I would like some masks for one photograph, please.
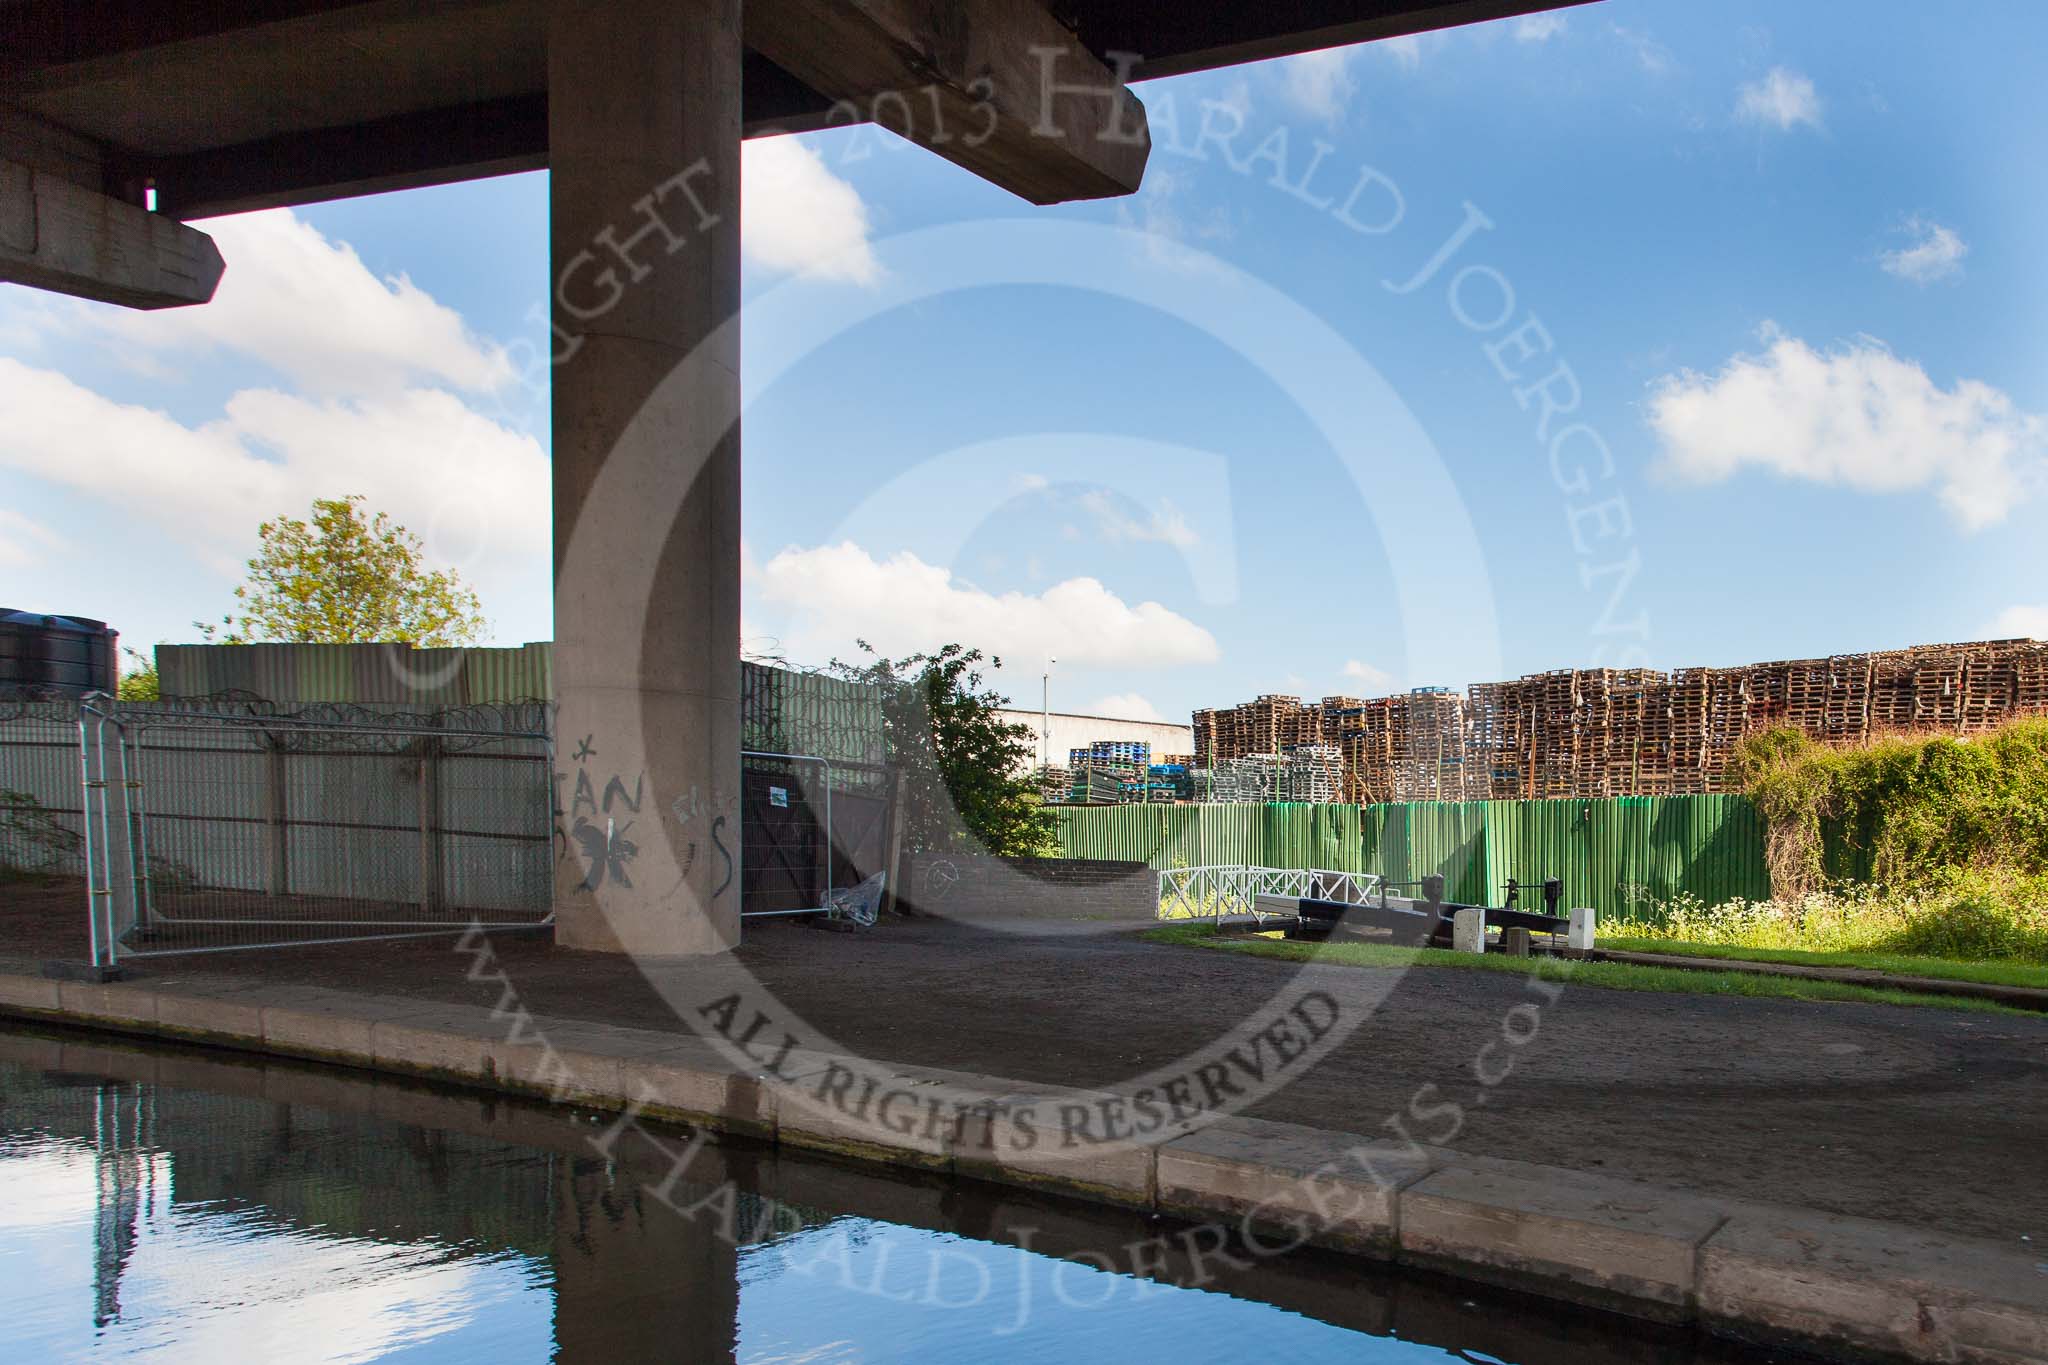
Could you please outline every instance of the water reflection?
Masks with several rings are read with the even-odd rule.
[[[332,1072],[0,1032],[0,1349],[9,1360],[73,1360],[114,1355],[176,1360],[601,1361],[1184,1360],[1616,1362],[1720,1362],[1739,1358],[1682,1338],[1301,1253],[1255,1266],[1176,1227],[976,1186],[864,1170],[669,1135],[661,1150],[598,1119]]]

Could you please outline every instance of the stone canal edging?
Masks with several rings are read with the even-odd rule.
[[[324,1062],[623,1111],[862,1160],[932,1169],[1200,1221],[1230,1220],[1254,1249],[1313,1243],[1755,1341],[1804,1346],[1831,1355],[1999,1365],[2048,1361],[2048,1254],[1898,1225],[1698,1195],[1572,1170],[1376,1140],[1302,1125],[1236,1117],[1173,1130],[1161,1141],[1068,1149],[1003,1140],[1005,1100],[1046,1091],[1009,1080],[915,1067],[895,1068],[906,1088],[985,1098],[977,1119],[886,1127],[814,1099],[849,1063],[820,1053],[785,1057],[776,1076],[733,1067],[714,1047],[693,1037],[521,1013],[515,1028],[496,1010],[325,989],[196,977],[154,982],[84,983],[0,971],[0,1013]],[[1093,1105],[1116,1098],[1063,1089],[1058,1096]]]

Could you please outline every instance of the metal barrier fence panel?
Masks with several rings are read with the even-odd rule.
[[[105,963],[127,957],[449,932],[477,924],[495,928],[538,927],[551,917],[550,755],[545,733],[515,729],[517,709],[493,718],[465,710],[455,730],[424,717],[281,718],[260,707],[205,711],[186,707],[142,708],[100,703],[82,707],[77,750],[85,776],[86,839],[92,846],[87,878],[96,952]]]
[[[133,705],[100,698],[83,709],[73,701],[0,703],[0,869],[82,879],[98,959],[441,932],[468,927],[536,927],[550,922],[556,861],[577,855],[557,830],[547,708],[540,704],[477,705],[413,714],[398,707],[316,702],[294,707],[218,697]],[[763,819],[745,818],[737,845],[745,911],[817,911],[837,888],[852,888],[885,867],[890,847],[893,770],[863,761],[748,752],[746,783]]]
[[[817,755],[742,750],[741,855],[742,918],[814,913],[828,905],[834,891],[853,887],[885,866],[889,814],[889,770],[884,766]]]
[[[75,702],[0,701],[0,875],[79,876],[84,872],[83,806],[81,798],[78,714]]]
[[[741,912],[744,918],[813,912],[824,906],[833,886],[827,853],[832,825],[831,765],[820,757],[747,752],[743,759],[741,813]]]

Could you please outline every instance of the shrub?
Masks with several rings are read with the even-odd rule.
[[[1736,749],[1733,769],[1766,821],[1766,857],[1775,897],[1784,901],[1852,879],[1908,893],[1935,886],[1959,871],[2008,872],[2024,877],[2048,875],[2048,717],[2027,717],[1970,740],[1946,736],[1885,736],[1852,746],[1827,746],[1795,730],[1775,729],[1745,739]]]
[[[1968,871],[1944,875],[1918,895],[1894,895],[1868,885],[1766,901],[1735,900],[1711,906],[1687,894],[1654,904],[1644,912],[1602,920],[1603,935],[1769,950],[1884,953],[1968,960],[2003,960],[2048,964],[2048,877],[2026,877],[2004,872]]]
[[[1891,735],[1844,747],[1824,744],[1796,730],[1778,729],[1751,736],[1736,747],[1733,769],[1764,818],[1772,901],[1714,907],[1673,901],[1638,921],[1647,935],[1737,946],[1903,953],[1946,957],[2048,961],[2048,716],[2017,719],[1981,736]]]

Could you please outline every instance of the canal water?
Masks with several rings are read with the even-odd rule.
[[[621,1362],[1118,1361],[1501,1362],[1505,1365],[1710,1364],[1771,1359],[1608,1317],[1304,1250],[1264,1256],[1220,1233],[985,1186],[799,1158],[755,1146],[615,1127],[613,1119],[321,1069],[71,1034],[0,1032],[0,1359],[25,1362],[119,1359],[194,1361]]]

